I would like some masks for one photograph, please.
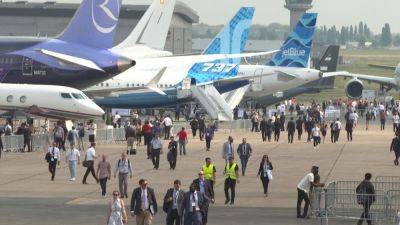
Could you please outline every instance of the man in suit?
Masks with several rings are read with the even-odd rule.
[[[166,222],[167,225],[180,225],[182,220],[182,211],[183,211],[182,207],[185,194],[183,190],[181,190],[181,181],[179,180],[175,180],[174,183],[174,188],[170,188],[167,192],[164,198],[163,210],[167,213]]]
[[[205,178],[204,172],[202,171],[200,171],[197,179],[193,180],[193,185],[194,183],[196,187],[196,191],[202,193],[204,196],[206,200],[204,205],[203,212],[202,225],[206,225],[207,223],[208,214],[209,202],[214,203],[214,192],[211,183],[207,180]]]
[[[184,225],[202,225],[203,210],[207,200],[205,199],[204,194],[201,193],[196,190],[196,186],[193,182],[190,186],[190,191],[186,193],[183,201],[183,205],[182,210],[183,208],[184,221]]]
[[[153,216],[157,213],[157,204],[153,188],[148,187],[148,181],[145,179],[139,179],[139,187],[134,190],[131,197],[131,208],[130,212],[133,217],[136,216],[136,225],[151,225]]]
[[[225,160],[227,164],[230,157],[234,157],[234,150],[233,139],[230,135],[228,138],[228,141],[223,144],[222,153],[222,158],[225,159]]]
[[[241,161],[242,171],[242,176],[245,176],[245,172],[246,170],[247,164],[252,152],[252,149],[250,144],[246,142],[246,138],[244,138],[243,137],[241,145],[240,143],[237,150],[237,152]]]
[[[296,129],[296,124],[293,117],[292,116],[290,120],[287,124],[288,139],[288,143],[293,143],[294,136]]]

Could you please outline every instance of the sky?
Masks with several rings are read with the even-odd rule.
[[[334,25],[340,27],[344,25],[357,24],[361,21],[365,21],[374,33],[380,33],[384,23],[390,23],[392,32],[400,33],[400,0],[313,0],[313,7],[310,11],[319,13],[318,22],[320,26],[325,25],[330,26]],[[188,5],[198,13],[201,22],[214,25],[219,24],[225,24],[235,13],[241,6],[252,6],[256,7],[253,24],[260,24],[267,25],[273,22],[278,22],[282,24],[289,24],[289,12],[284,6],[285,0],[180,0]]]
[[[310,11],[319,13],[318,22],[320,26],[325,25],[329,26],[336,25],[338,28],[344,25],[357,24],[361,21],[365,21],[374,33],[380,33],[384,23],[390,23],[392,32],[400,33],[400,0],[313,0],[313,7]],[[260,24],[267,25],[271,23],[276,22],[283,24],[289,24],[289,11],[284,8],[285,0],[177,0],[186,4],[196,11],[200,18],[200,22],[206,23],[212,25],[217,25],[226,24],[241,6],[254,6],[256,9],[253,24]],[[123,0],[123,3],[136,4],[141,4],[145,3],[150,4],[153,0]],[[54,0],[58,2],[71,2],[78,3],[83,0]],[[51,0],[27,0],[31,2],[43,2]],[[6,2],[12,2],[17,0],[3,0]]]

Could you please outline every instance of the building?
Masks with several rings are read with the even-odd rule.
[[[285,8],[288,8],[286,9],[290,10],[290,30],[293,30],[294,26],[296,26],[297,23],[302,15],[308,10],[312,8],[312,0],[284,0],[286,1]]]
[[[69,22],[78,6],[81,1],[77,0],[59,0],[61,1],[33,2],[24,1],[6,2],[0,2],[0,36],[31,36],[52,37],[62,32]],[[176,4],[173,17],[167,39],[166,43],[165,50],[171,51],[175,54],[187,54],[192,52],[192,24],[199,22],[199,17],[196,12],[183,3],[178,1]],[[117,29],[116,38],[116,43],[121,42],[133,29],[149,5],[133,5],[129,4],[121,6],[120,17]]]

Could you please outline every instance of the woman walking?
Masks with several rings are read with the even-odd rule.
[[[268,197],[268,188],[270,180],[272,180],[272,173],[273,167],[271,162],[270,161],[268,156],[266,155],[264,155],[261,161],[258,172],[257,177],[259,176],[261,180],[263,186],[265,197]]]
[[[126,224],[127,222],[127,217],[124,203],[122,199],[120,199],[120,195],[119,191],[114,191],[113,194],[112,200],[109,202],[108,207],[107,224],[110,225],[119,225]]]
[[[318,124],[316,124],[312,130],[313,141],[314,149],[319,147],[318,145],[320,144],[321,136],[320,138],[321,134],[320,125]]]
[[[100,185],[102,192],[102,196],[105,197],[106,195],[106,191],[107,181],[111,179],[111,166],[109,161],[107,161],[107,159],[106,155],[103,154],[102,156],[102,160],[98,163],[97,172],[97,176],[99,179]]]

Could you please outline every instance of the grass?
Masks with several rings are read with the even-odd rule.
[[[400,61],[400,50],[372,49],[368,50],[341,50],[340,54],[343,58],[344,64],[342,65],[338,65],[338,71],[346,71],[354,73],[381,76],[393,77],[394,71],[370,67],[368,64],[374,64],[396,66]],[[308,102],[313,99],[317,101],[327,100],[340,98],[345,99],[347,98],[344,89],[345,85],[350,79],[339,78],[335,78],[335,89],[331,90],[325,90],[320,93],[316,94],[304,94],[297,97],[298,101],[303,102]],[[365,89],[379,90],[379,84],[364,82]],[[389,93],[398,98],[399,96],[399,92],[393,90]]]

